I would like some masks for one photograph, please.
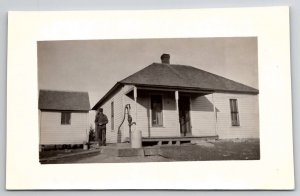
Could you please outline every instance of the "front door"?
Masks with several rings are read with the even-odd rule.
[[[191,135],[191,131],[190,114],[190,97],[186,96],[180,96],[179,99],[179,113],[180,131],[182,136],[184,136]]]

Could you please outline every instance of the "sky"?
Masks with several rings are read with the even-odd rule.
[[[257,37],[233,37],[231,38],[194,38],[162,39],[145,39],[111,40],[86,40],[64,41],[42,41],[38,42],[38,83],[39,89],[77,91],[87,91],[89,94],[91,107],[93,107],[115,83],[155,62],[161,62],[160,57],[164,52],[170,54],[170,64],[176,64],[189,65],[227,78],[258,89],[258,76]]]

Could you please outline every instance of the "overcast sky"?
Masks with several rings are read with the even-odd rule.
[[[247,85],[258,89],[257,56],[257,39],[253,37],[247,37],[245,38],[211,38],[171,39],[153,39],[119,40],[95,40],[73,41],[44,41],[38,43],[38,81],[39,89],[85,91],[89,92],[91,107],[117,82],[145,67],[154,62],[160,62],[160,58],[161,54],[166,53],[170,54],[170,60],[171,64],[177,64],[190,65]]]

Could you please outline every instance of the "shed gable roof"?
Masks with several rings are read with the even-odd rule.
[[[39,93],[39,109],[44,110],[60,110],[81,111],[89,111],[90,107],[89,96],[87,92],[78,92],[64,91],[44,90],[40,90]]]

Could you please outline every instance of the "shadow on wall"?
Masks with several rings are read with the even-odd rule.
[[[147,119],[147,128],[148,134],[150,137],[151,133],[150,131],[151,127],[151,105],[150,96],[153,94],[158,94],[158,92],[153,92],[138,91],[137,102],[139,108],[143,108],[146,113]],[[191,99],[191,111],[206,112],[214,112],[214,106],[213,104],[206,96],[197,94],[190,94]],[[159,93],[163,95],[164,99],[163,104],[163,109],[166,111],[176,111],[176,103],[174,93],[168,92],[159,92]],[[134,100],[133,93],[130,93],[126,95],[129,97],[133,102]],[[217,112],[221,112],[220,111],[217,107],[216,110]]]
[[[208,112],[212,112],[214,111],[213,104],[206,96],[197,94],[191,94],[191,110],[194,111]],[[176,109],[176,104],[174,94],[169,92],[163,92],[162,94],[165,100],[164,102],[163,100],[163,109],[166,110],[171,111],[175,111]],[[141,106],[147,110],[148,116],[149,117],[150,117],[150,113],[149,109],[150,105],[149,101],[150,97],[153,92],[145,92],[142,91],[138,92],[138,97],[137,102],[139,106]],[[133,93],[131,93],[127,95],[133,102],[134,100]],[[221,112],[220,111],[217,107],[216,110],[217,112]]]
[[[192,111],[210,112],[213,112],[214,110],[214,106],[212,102],[205,96],[199,96],[195,95],[191,97],[192,105]],[[217,107],[216,110],[217,112],[221,112],[220,111]]]

